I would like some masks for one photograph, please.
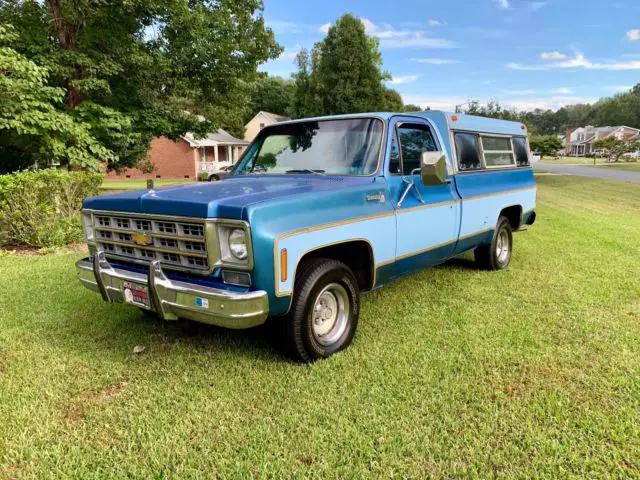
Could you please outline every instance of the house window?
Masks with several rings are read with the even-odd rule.
[[[200,161],[202,162],[206,162],[206,152],[205,147],[201,147],[199,150]]]
[[[488,167],[494,167],[514,165],[515,164],[512,144],[510,137],[500,137],[482,136],[482,146],[484,155],[485,165]]]
[[[455,133],[455,142],[459,168],[462,171],[477,170],[482,168],[482,164],[479,151],[479,139],[478,135],[469,133]]]
[[[515,137],[512,139],[516,161],[517,166],[529,166],[529,158],[528,154],[526,138],[524,137]]]
[[[264,123],[260,123],[259,126],[260,130],[262,130],[265,126],[265,124]]]

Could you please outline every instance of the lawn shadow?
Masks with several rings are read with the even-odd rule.
[[[164,355],[190,355],[195,351],[217,354],[271,363],[282,362],[284,357],[278,349],[274,326],[269,323],[246,330],[233,330],[181,319],[174,321],[164,321],[152,314],[148,314],[126,305],[103,303],[96,297],[90,305],[65,311],[58,318],[74,319],[58,326],[54,331],[50,331],[38,336],[59,348],[73,350],[77,355],[106,355],[112,358],[124,355],[133,355],[133,348],[137,345],[145,347],[145,354]]]

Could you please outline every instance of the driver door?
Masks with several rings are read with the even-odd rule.
[[[459,230],[460,212],[459,198],[450,177],[447,183],[434,186],[424,186],[421,181],[420,168],[422,153],[426,151],[444,151],[432,125],[427,120],[411,117],[398,117],[391,125],[390,155],[388,171],[391,197],[396,210],[396,273],[400,274],[444,261],[453,254]]]

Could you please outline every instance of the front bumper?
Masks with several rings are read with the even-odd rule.
[[[116,268],[109,264],[103,252],[99,252],[92,258],[87,258],[77,261],[76,268],[78,277],[84,286],[101,294],[104,300],[111,303],[125,302],[125,282],[149,287],[150,307],[130,301],[128,303],[154,311],[164,320],[174,320],[178,318],[184,318],[204,323],[235,329],[249,328],[264,323],[268,315],[268,294],[264,291],[236,292],[167,279],[158,261],[151,262],[148,275]]]

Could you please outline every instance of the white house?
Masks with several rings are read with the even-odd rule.
[[[197,150],[199,164],[198,171],[215,171],[222,167],[236,163],[249,143],[248,141],[236,138],[232,136],[224,130],[220,129],[215,133],[211,133],[200,139],[195,139],[192,134],[188,133],[183,137],[190,147]]]
[[[635,128],[624,126],[609,126],[601,127],[588,126],[584,127],[580,127],[572,131],[570,135],[570,146],[569,155],[574,156],[582,156],[587,155],[594,150],[593,143],[597,140],[603,139],[611,137],[621,140],[632,140],[640,135],[640,130]]]
[[[279,122],[290,120],[290,118],[274,114],[268,112],[260,111],[245,125],[245,133],[244,140],[251,142],[264,127]]]

